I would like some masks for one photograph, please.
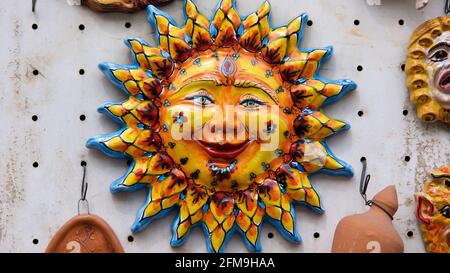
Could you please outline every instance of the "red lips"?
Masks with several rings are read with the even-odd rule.
[[[227,143],[223,144],[206,142],[204,141],[197,141],[211,157],[211,158],[216,159],[223,159],[229,161],[233,160],[234,159],[247,148],[251,141],[247,140],[245,142],[237,144],[233,144]]]

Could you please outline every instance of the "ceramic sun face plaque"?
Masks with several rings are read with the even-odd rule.
[[[425,183],[423,191],[416,194],[417,215],[419,219],[419,224],[427,251],[434,253],[450,253],[450,165],[448,165],[432,172],[433,180]]]
[[[450,124],[450,60],[449,56],[450,52],[450,16],[443,16],[426,22],[417,28],[410,40],[408,52],[408,59],[406,63],[407,83],[411,100],[417,107],[417,113],[420,119],[427,122],[442,121]]]
[[[251,251],[260,251],[260,228],[264,221],[270,222],[288,239],[294,242],[301,242],[296,229],[294,204],[306,205],[318,213],[322,212],[321,200],[309,180],[310,174],[319,172],[338,175],[352,176],[351,167],[333,155],[325,142],[326,138],[349,128],[344,122],[329,118],[319,110],[357,87],[351,80],[332,81],[317,76],[320,66],[332,53],[332,47],[302,50],[299,46],[308,17],[302,14],[285,26],[274,29],[269,24],[270,5],[266,1],[259,10],[244,19],[237,14],[234,0],[222,0],[210,21],[203,15],[192,1],[186,0],[185,5],[186,23],[180,27],[167,15],[152,6],[148,8],[148,17],[156,32],[157,47],[152,47],[142,40],[135,38],[125,39],[135,62],[127,66],[104,63],[99,66],[110,80],[129,96],[128,100],[118,103],[107,103],[99,109],[122,125],[122,129],[110,135],[94,137],[88,141],[87,147],[99,149],[111,156],[130,158],[134,161],[127,174],[112,184],[112,192],[131,191],[148,188],[148,197],[132,227],[133,232],[139,232],[155,219],[165,216],[174,208],[179,212],[172,226],[173,234],[171,245],[177,246],[185,242],[192,228],[201,225],[205,233],[208,250],[212,252],[222,252],[230,236],[237,230]]]

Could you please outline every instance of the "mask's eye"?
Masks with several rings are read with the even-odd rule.
[[[249,109],[255,109],[262,105],[264,105],[264,103],[254,98],[247,98],[249,99],[245,99],[239,104],[242,106]]]
[[[442,215],[447,218],[450,218],[450,205],[448,205],[444,207],[440,210],[441,215]]]
[[[190,97],[189,97],[185,99],[193,101],[195,105],[202,106],[206,106],[210,105],[214,103],[213,99],[206,95],[197,95]]]
[[[431,61],[436,62],[441,62],[447,59],[448,58],[448,54],[446,50],[442,49],[440,49],[435,52],[434,52],[430,58]]]

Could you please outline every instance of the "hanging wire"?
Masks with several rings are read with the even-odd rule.
[[[32,0],[32,12],[35,12],[35,8],[37,0]]]
[[[90,214],[89,205],[88,201],[86,198],[88,188],[88,184],[86,180],[86,167],[84,164],[83,169],[83,175],[81,189],[81,194],[80,198],[78,202],[78,215],[80,215],[80,207],[81,203],[83,203],[85,204],[87,209],[87,213]]]
[[[395,219],[393,217],[388,210],[383,207],[372,200],[367,200],[367,196],[366,193],[371,176],[368,173],[366,176],[367,166],[367,160],[365,160],[367,159],[361,160],[363,166],[361,175],[360,184],[360,193],[364,200],[366,206],[372,207],[373,205],[377,207],[387,214],[391,219],[391,220]]]

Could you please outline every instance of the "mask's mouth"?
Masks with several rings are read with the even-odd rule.
[[[251,142],[248,140],[244,141],[244,142],[236,144],[227,143],[221,144],[202,141],[197,141],[202,148],[210,155],[211,159],[222,159],[228,161],[232,161],[248,147]]]
[[[439,78],[438,85],[440,90],[445,93],[450,94],[450,69],[446,69],[443,73],[440,73]]]

